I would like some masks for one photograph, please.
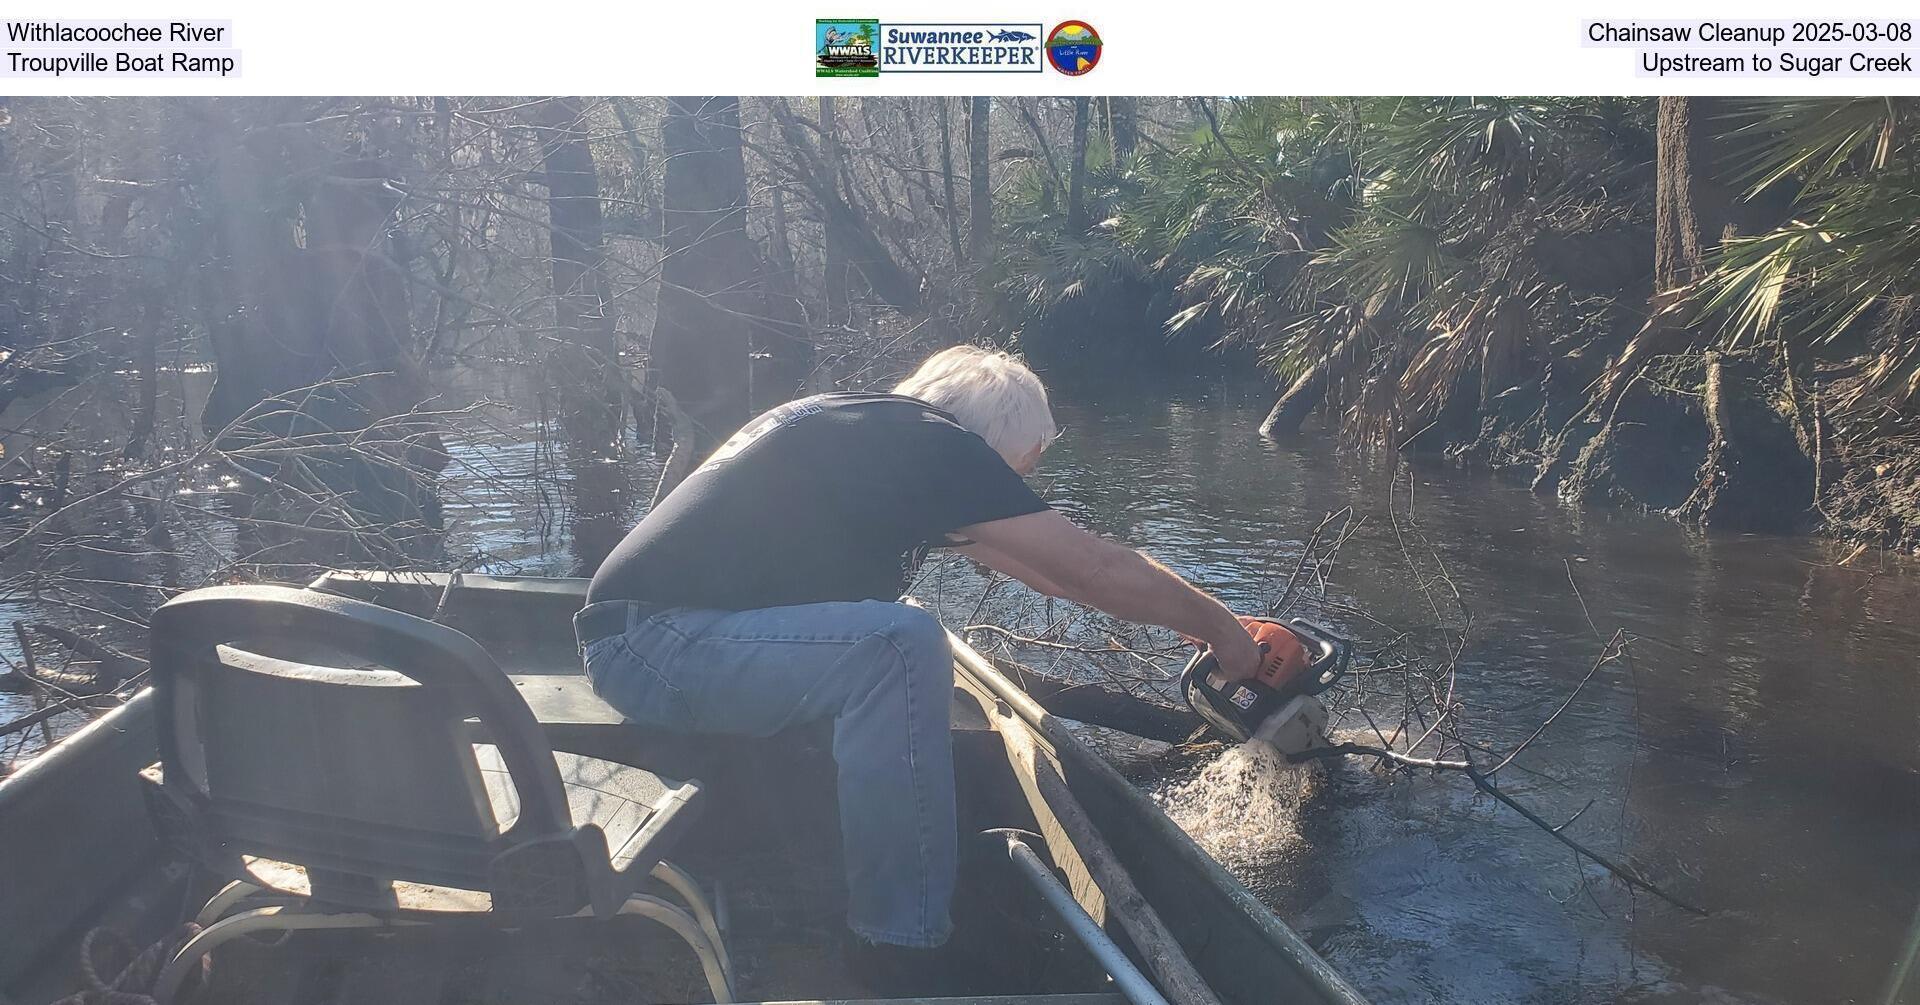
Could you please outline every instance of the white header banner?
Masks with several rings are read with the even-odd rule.
[[[291,5],[280,0],[61,0],[6,11],[0,87],[19,94],[940,94],[1910,94],[1920,92],[1918,11],[1841,3],[1589,0],[1586,7],[1506,0],[1468,4],[1412,2],[1257,4],[1221,0],[994,3],[820,0],[817,10],[791,0],[717,0],[688,9],[677,4],[474,0],[455,5],[366,0]]]

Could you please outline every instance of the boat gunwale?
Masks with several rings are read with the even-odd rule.
[[[1159,841],[1171,847],[1184,863],[1198,871],[1258,928],[1266,940],[1329,1001],[1347,1005],[1368,1005],[1368,1000],[1352,987],[1334,968],[1212,856],[1199,847],[1153,800],[1121,775],[1117,769],[1065,729],[1047,729],[1047,723],[1060,721],[966,642],[949,631],[957,670],[1002,702],[1026,725],[1036,742],[1065,764],[1070,773],[1093,778],[1152,828]]]

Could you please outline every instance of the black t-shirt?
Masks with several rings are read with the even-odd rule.
[[[739,610],[819,602],[897,599],[925,550],[945,543],[945,535],[959,527],[1046,510],[1047,506],[982,438],[958,425],[950,414],[918,399],[894,395],[844,392],[813,396],[778,406],[748,423],[644,517],[607,558],[590,583],[588,602],[630,599],[697,607]]]

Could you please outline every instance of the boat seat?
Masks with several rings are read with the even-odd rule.
[[[227,586],[182,593],[154,613],[151,643],[161,761],[142,775],[161,834],[230,883],[200,913],[201,931],[162,969],[154,995],[168,1002],[208,953],[225,941],[253,932],[403,926],[478,914],[515,926],[544,917],[643,915],[675,931],[698,956],[716,1002],[733,1001],[733,971],[714,912],[699,884],[663,858],[687,832],[701,788],[626,763],[553,749],[515,686],[475,641],[448,627],[359,600],[276,586]],[[639,891],[651,878],[684,903]]]

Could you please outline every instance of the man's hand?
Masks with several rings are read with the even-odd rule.
[[[1229,681],[1239,681],[1253,678],[1261,668],[1266,655],[1250,634],[1242,630],[1210,644],[1209,648],[1219,665],[1221,674]]]

